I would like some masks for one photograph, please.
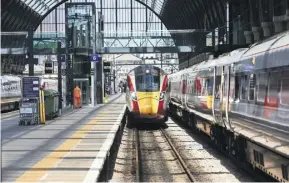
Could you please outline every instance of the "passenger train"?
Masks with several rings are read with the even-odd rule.
[[[133,69],[128,73],[127,78],[126,100],[128,112],[128,127],[136,123],[142,123],[140,122],[149,123],[151,122],[156,123],[164,123],[168,118],[168,98],[166,94],[167,92],[167,74],[161,69],[157,67],[149,65],[145,65],[143,66],[139,66]]]
[[[13,111],[14,110],[18,109],[19,105],[19,100],[21,97],[21,78],[17,76],[13,75],[2,75],[4,76],[0,76],[1,86],[1,112]]]
[[[169,75],[168,92],[170,102],[169,109],[172,115],[180,117],[191,127],[203,132],[210,137],[217,146],[232,157],[242,162],[246,162],[251,166],[256,167],[278,180],[288,182],[289,167],[289,148],[288,144],[289,134],[289,32],[285,32],[253,45],[249,48],[238,49],[214,59],[208,60],[176,73]]]

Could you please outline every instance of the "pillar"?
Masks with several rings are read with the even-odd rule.
[[[259,0],[260,4],[260,8],[261,10],[260,12],[261,26],[263,30],[263,35],[265,38],[270,37],[273,33],[273,29],[274,25],[272,21],[273,13],[273,0]]]
[[[287,0],[274,0],[274,17],[273,15],[274,29],[275,33],[279,33],[284,31],[285,29],[285,17],[287,6]]]
[[[286,0],[286,6],[287,4],[286,9],[286,13],[285,17],[286,25],[286,30],[289,30],[289,0]]]
[[[29,29],[28,34],[28,64],[29,72],[29,76],[34,76],[34,61],[33,46],[33,29],[31,29],[33,28]]]
[[[249,5],[250,13],[250,19],[252,30],[254,41],[255,42],[259,41],[261,40],[263,35],[262,34],[262,29],[260,25],[260,13],[259,15],[260,9],[260,1],[258,0],[250,0],[250,7]]]
[[[62,74],[61,70],[62,72],[61,66],[62,68],[61,52],[61,43],[62,42],[58,41],[57,46],[57,53],[58,69],[58,84],[59,100],[58,102],[59,106],[59,115],[61,115],[62,111]]]
[[[253,37],[250,25],[250,10],[248,10],[249,5],[249,1],[247,0],[243,0],[241,3],[242,15],[243,13],[242,22],[243,26],[242,27],[244,28],[244,32],[245,40],[246,44],[252,44],[253,42]]]

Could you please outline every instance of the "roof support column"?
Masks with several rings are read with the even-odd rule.
[[[275,33],[279,33],[285,30],[285,24],[286,10],[288,6],[288,1],[286,0],[274,0],[274,13],[273,20],[275,29]]]
[[[250,18],[249,14],[250,10],[248,10],[249,5],[249,1],[248,0],[244,0],[242,1],[241,2],[242,16],[243,17],[242,22],[244,29],[244,34],[246,42],[246,44],[251,44],[253,41],[252,37],[252,33],[250,25]]]
[[[34,76],[34,65],[33,58],[34,60],[33,47],[33,28],[30,28],[28,32],[28,56],[29,76]]]
[[[250,15],[252,30],[254,38],[255,43],[256,42],[261,40],[263,36],[262,33],[262,28],[260,26],[260,13],[259,15],[261,5],[260,2],[260,0],[251,0],[250,3]]]
[[[286,6],[287,4],[286,9],[286,13],[285,17],[286,25],[286,29],[289,30],[289,0],[286,0]]]
[[[263,29],[263,35],[265,38],[270,37],[273,33],[273,25],[272,21],[273,13],[273,0],[259,0],[261,5],[260,17],[261,19],[261,26]]]

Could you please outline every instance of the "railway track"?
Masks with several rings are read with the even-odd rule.
[[[191,173],[186,164],[176,149],[176,148],[169,138],[164,129],[162,128],[161,127],[159,131],[158,131],[165,140],[166,145],[170,147],[170,151],[176,159],[178,164],[180,165],[179,169],[180,168],[183,174],[186,174],[187,178],[190,182],[194,182],[196,181],[194,177]],[[143,176],[145,174],[145,170],[143,170],[143,166],[142,164],[143,160],[142,159],[142,155],[141,142],[139,136],[139,130],[135,128],[134,131],[135,141],[135,145],[136,151],[135,149],[136,169],[136,176],[137,182],[146,182],[150,180],[145,180]]]
[[[168,127],[160,128],[131,129],[125,128],[119,149],[115,159],[112,174],[109,180],[113,182],[199,182],[203,181],[212,182],[219,182],[225,180],[235,182],[254,182],[253,178],[237,167],[226,157],[216,150],[206,145],[202,139],[197,139],[191,135],[171,120],[167,122]]]

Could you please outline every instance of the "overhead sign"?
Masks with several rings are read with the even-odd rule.
[[[97,54],[94,54],[90,55],[90,61],[93,62],[98,62],[99,60],[99,55]]]
[[[22,97],[25,98],[35,98],[39,97],[40,80],[39,77],[23,77],[22,80]]]

